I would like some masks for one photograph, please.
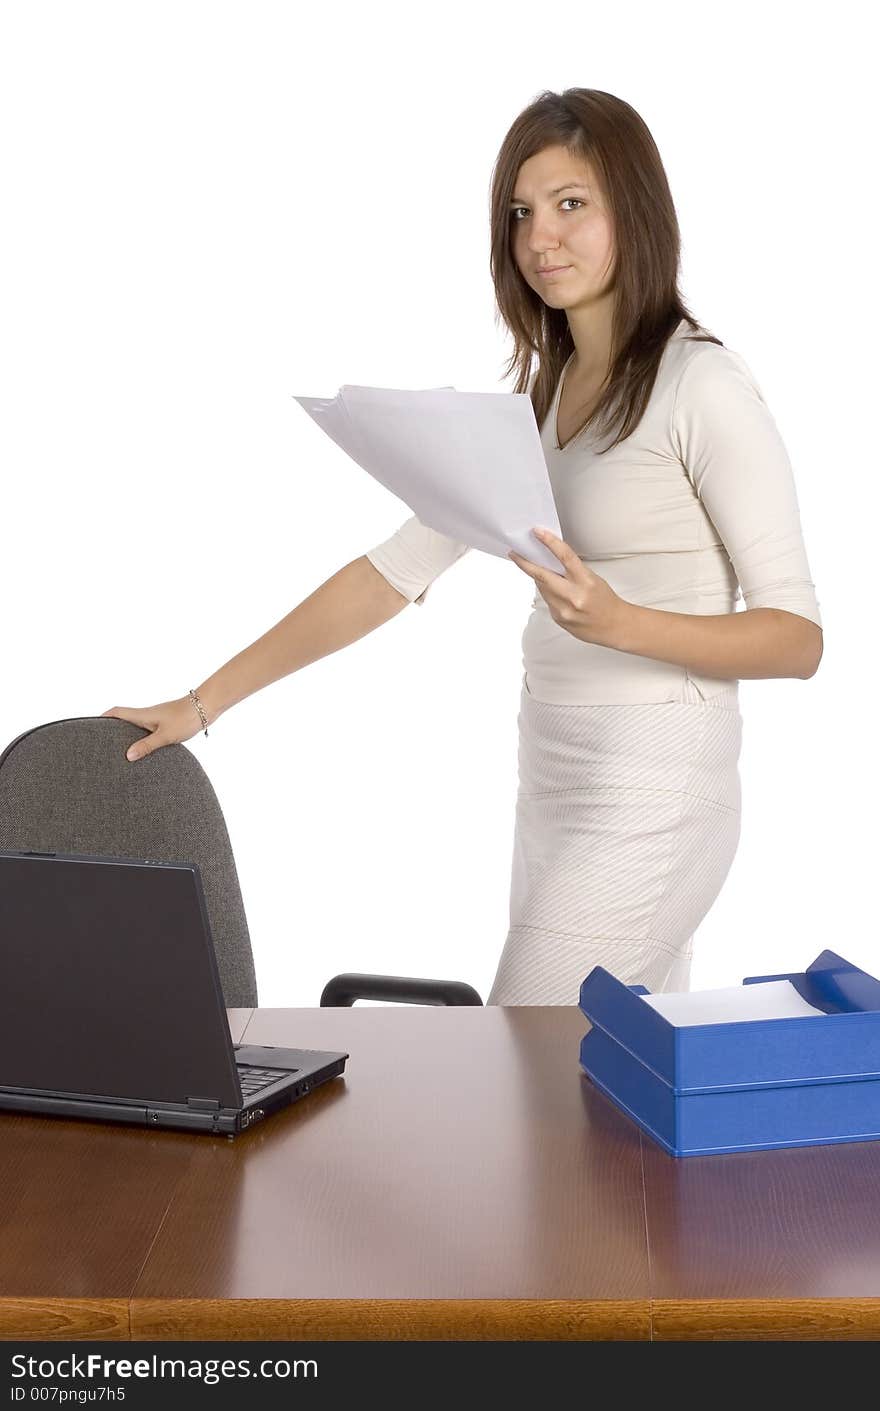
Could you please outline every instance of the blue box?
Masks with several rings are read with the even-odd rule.
[[[671,1155],[682,1156],[879,1139],[880,1135],[880,981],[826,949],[801,973],[746,977],[744,985],[788,980],[806,1002],[823,1012],[817,1015],[676,1026],[644,1001],[646,987],[625,985],[598,965],[581,984],[579,1007],[593,1026],[580,1043],[580,1065],[593,1083]]]

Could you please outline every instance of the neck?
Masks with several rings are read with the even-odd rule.
[[[575,347],[575,354],[569,369],[569,374],[584,381],[603,381],[611,364],[613,301],[607,294],[582,306],[566,310],[570,330]]]

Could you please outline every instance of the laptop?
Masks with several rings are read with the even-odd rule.
[[[198,864],[132,858],[0,850],[0,1110],[73,1117],[209,1133],[238,1134],[343,1072],[348,1053],[232,1044]]]

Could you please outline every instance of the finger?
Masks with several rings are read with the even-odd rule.
[[[157,738],[159,734],[158,728],[147,738],[137,742],[128,748],[126,758],[133,762],[147,756],[160,747],[162,741]]]
[[[519,555],[513,551],[509,551],[508,555],[525,573],[534,578],[539,571],[539,566]]]
[[[568,581],[563,569],[549,569],[533,563],[510,551],[509,555],[536,583],[540,587],[546,586],[555,592],[563,583]]]
[[[154,729],[160,724],[160,714],[159,710],[138,708],[115,707],[102,713],[101,718],[109,717],[119,719],[139,726],[144,729]]]
[[[142,720],[138,720],[138,715],[144,715],[144,711],[138,710],[128,710],[123,706],[115,706],[109,710],[105,710],[100,713],[100,720],[110,716],[117,720],[125,720],[132,725],[140,725],[140,729],[152,729]],[[154,749],[158,749],[158,743],[155,739],[158,733],[158,728],[146,739],[138,739],[137,744],[128,746],[126,753],[126,759],[142,759],[146,755],[150,755]],[[154,745],[148,742],[154,741]]]
[[[567,569],[574,569],[576,565],[581,565],[581,559],[566,542],[545,528],[535,528],[531,531],[539,540],[547,546]]]
[[[509,555],[525,573],[533,579],[538,585],[558,583],[565,580],[565,573],[561,570],[547,569],[515,554],[513,551],[509,551]]]
[[[142,718],[146,713],[139,710],[114,707],[103,712],[99,718],[117,718],[137,725],[143,729],[151,729],[154,733],[148,738],[155,741],[155,734],[159,732]],[[150,744],[144,739],[129,747],[125,757],[131,762],[141,758],[150,753],[159,746],[157,742]]]

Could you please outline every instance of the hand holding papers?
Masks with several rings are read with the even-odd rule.
[[[544,527],[562,537],[538,428],[529,396],[524,393],[461,393],[450,387],[417,391],[345,385],[334,398],[294,397],[324,432],[365,470],[407,504],[423,524],[464,544],[504,558],[511,548],[532,562],[560,573],[560,560],[531,533],[532,527]]]

